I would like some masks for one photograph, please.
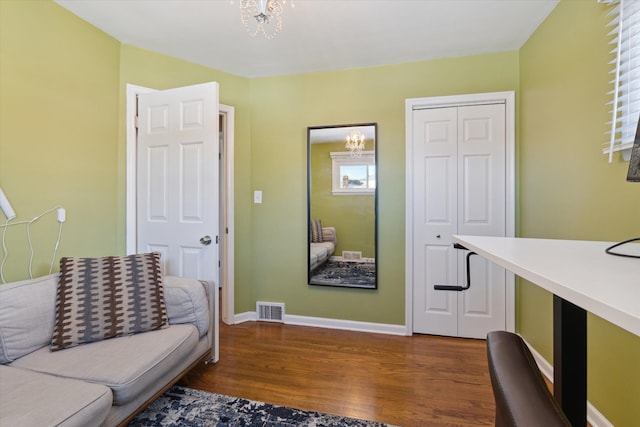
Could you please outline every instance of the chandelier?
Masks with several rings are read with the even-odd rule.
[[[242,23],[252,38],[261,33],[265,38],[270,39],[274,38],[282,29],[282,14],[287,0],[240,0],[240,11]],[[290,1],[291,7],[294,7],[293,0]]]
[[[353,130],[346,138],[345,148],[349,150],[351,154],[351,157],[360,157],[362,152],[365,147],[365,137],[363,133],[358,130]]]

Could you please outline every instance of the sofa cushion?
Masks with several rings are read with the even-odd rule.
[[[106,417],[112,405],[112,393],[106,386],[52,376],[14,367],[0,366],[0,426],[40,427],[47,425],[62,427],[76,427],[99,426]]]
[[[334,250],[334,245],[330,242],[322,242],[324,243],[312,244],[311,247],[311,253],[316,256],[317,256],[320,261],[322,261],[332,255]]]
[[[159,252],[120,257],[114,256],[98,258],[80,258],[62,257],[60,264],[60,275],[57,293],[56,308],[56,321],[51,342],[51,350],[54,351],[75,346],[81,344],[168,327],[168,319],[164,300]]]
[[[321,244],[312,244],[310,250],[311,254],[316,257],[316,259],[320,261],[325,259],[327,256],[328,250],[326,246]]]
[[[310,268],[314,269],[318,266],[326,261],[333,254],[335,250],[335,245],[331,242],[324,242],[322,243],[312,243],[310,246]]]
[[[166,276],[164,279],[164,293],[166,306],[170,324],[180,324],[189,323],[193,324],[197,327],[201,337],[205,335],[209,329],[209,301],[204,286],[199,280],[181,278],[173,276]]]
[[[0,363],[5,364],[32,352],[50,343],[52,334],[55,316],[55,309],[57,274],[33,279],[0,285]]]
[[[310,267],[311,269],[316,268],[319,262],[319,259],[317,254],[313,253],[313,251],[311,251],[310,254]]]
[[[164,329],[101,341],[53,352],[46,347],[31,353],[13,362],[10,366],[13,366],[67,378],[77,379],[105,385],[112,390],[114,405],[124,405],[154,384],[164,374],[192,354],[198,343],[198,331],[194,325],[173,325]]]
[[[322,232],[323,242],[330,242],[334,244],[335,245],[337,244],[337,240],[336,231],[335,227],[322,227]]]

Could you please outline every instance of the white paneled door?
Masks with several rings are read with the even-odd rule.
[[[138,103],[137,188],[138,195],[137,218],[137,251],[159,251],[162,256],[164,274],[212,281],[218,284],[219,176],[219,115],[217,82],[153,92],[140,95]]]
[[[505,104],[461,106],[414,110],[412,119],[413,181],[413,331],[419,333],[476,338],[485,338],[488,331],[505,329],[505,307],[506,271],[477,256],[471,256],[471,288],[463,291],[434,290],[434,285],[466,285],[466,251],[453,248],[452,236],[456,234],[506,236],[506,156]]]

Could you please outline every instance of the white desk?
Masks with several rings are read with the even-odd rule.
[[[578,241],[472,236],[454,236],[455,242],[554,294],[554,394],[574,426],[586,426],[586,310],[640,337],[640,259],[620,257],[606,254],[605,249],[613,243],[606,242]],[[615,249],[615,251],[640,255],[640,244],[628,244]]]

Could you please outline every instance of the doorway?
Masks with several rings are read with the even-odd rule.
[[[515,231],[514,148],[515,144],[514,121],[514,92],[444,97],[411,99],[406,101],[406,331],[409,336],[415,332],[439,335],[484,338],[489,330],[498,329],[513,330],[515,326],[514,275],[478,257],[466,257],[467,251],[456,249],[452,246],[454,234],[513,236]],[[472,288],[463,291],[435,290],[434,285],[466,285],[467,277],[473,281]],[[467,276],[467,259],[471,266]]]
[[[219,201],[219,226],[220,246],[218,259],[221,296],[221,319],[228,324],[234,324],[234,185],[234,171],[233,167],[234,149],[234,107],[220,104],[219,109],[220,150]],[[137,104],[137,98],[139,94],[155,92],[157,90],[135,85],[127,84],[126,91],[126,238],[125,242],[127,255],[137,252],[136,238],[137,234],[136,216],[137,196],[136,184],[137,168],[137,134],[136,130]]]

